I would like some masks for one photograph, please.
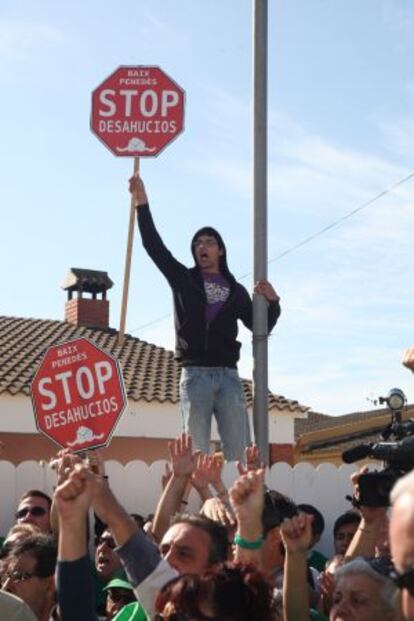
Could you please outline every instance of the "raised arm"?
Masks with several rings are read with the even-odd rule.
[[[59,450],[56,456],[50,462],[50,467],[56,472],[56,486],[58,487],[62,485],[68,477],[70,472],[74,470],[76,464],[82,464],[82,460],[80,456],[71,452],[69,449]],[[53,533],[56,538],[58,537],[59,529],[59,518],[56,506],[55,505],[55,497],[53,497],[50,515],[50,521]]]
[[[358,509],[361,516],[361,520],[352,540],[349,545],[346,551],[345,556],[347,560],[361,556],[375,557],[375,551],[376,543],[384,525],[384,521],[387,520],[387,507],[370,507],[359,504]],[[369,471],[366,466],[350,476],[354,492],[354,497],[358,503],[359,497],[359,477]]]
[[[78,464],[74,468],[63,483],[56,488],[54,496],[55,510],[59,523],[57,582],[60,614],[62,621],[71,621],[75,618],[79,621],[98,621],[95,612],[94,589],[87,549],[87,516],[93,493],[91,475],[86,467]]]
[[[98,475],[94,475],[94,492],[92,502],[94,511],[110,530],[118,546],[116,551],[121,560],[130,581],[134,587],[138,585],[153,571],[160,561],[160,555],[158,549],[138,527],[135,521],[119,502],[111,490],[107,481]]]
[[[171,518],[174,514],[180,511],[181,501],[187,486],[196,467],[198,453],[193,453],[191,436],[184,433],[174,441],[169,443],[169,448],[172,474],[163,492],[157,507],[153,522],[152,533],[156,541],[160,542],[165,533],[169,527]]]
[[[174,283],[186,269],[184,265],[177,261],[165,245],[155,226],[148,204],[148,199],[142,179],[138,176],[134,176],[129,181],[129,188],[137,208],[138,225],[142,240],[143,246],[160,271],[164,274],[170,284]]]
[[[307,582],[307,552],[311,543],[312,535],[311,522],[312,524],[312,516],[302,513],[289,519],[285,519],[281,526],[281,534],[286,553],[284,569],[283,597],[284,617],[284,621],[309,621],[310,617],[309,610],[310,606],[309,591],[309,586]]]
[[[407,349],[405,353],[403,358],[402,363],[405,367],[413,372],[414,372],[414,347],[410,347],[412,348]]]
[[[235,560],[245,563],[252,563],[261,569],[262,563],[262,554],[263,536],[262,515],[264,500],[264,469],[258,469],[260,470],[247,472],[239,477],[235,482],[229,493],[230,502],[237,520],[237,532],[234,541],[236,545]]]

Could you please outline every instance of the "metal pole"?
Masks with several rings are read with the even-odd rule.
[[[267,278],[267,0],[253,0],[253,88],[254,92],[253,115],[253,160],[254,254],[254,282]],[[269,457],[268,392],[268,366],[267,359],[268,355],[267,340],[268,327],[267,314],[267,302],[262,295],[253,295],[253,419],[255,440],[260,452],[261,460],[268,465]]]

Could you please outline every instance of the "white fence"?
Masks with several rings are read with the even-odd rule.
[[[353,465],[343,465],[338,468],[331,464],[322,464],[316,468],[304,462],[292,467],[284,463],[277,463],[266,474],[266,483],[270,489],[275,489],[293,498],[296,502],[313,504],[321,511],[325,518],[326,525],[323,537],[317,548],[327,554],[332,554],[332,530],[334,521],[339,514],[351,508],[350,503],[344,499],[347,494],[351,494],[350,475],[357,468]],[[161,489],[160,480],[164,471],[165,461],[157,461],[150,465],[140,461],[133,461],[124,466],[117,461],[107,461],[106,470],[112,488],[119,499],[129,512],[134,512],[146,515],[154,511]],[[34,488],[43,490],[52,496],[55,476],[48,465],[33,461],[26,461],[16,466],[6,461],[0,461],[0,488],[1,492],[0,517],[0,534],[4,535],[14,522],[14,516],[18,500],[24,491]],[[225,482],[229,487],[237,476],[236,464],[225,464],[223,476]],[[189,509],[198,510],[197,496],[193,493],[190,497]]]

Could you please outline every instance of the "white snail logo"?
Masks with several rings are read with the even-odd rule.
[[[134,137],[129,140],[128,145],[124,148],[116,147],[117,152],[128,152],[133,153],[138,152],[142,153],[143,152],[153,152],[157,149],[155,147],[151,148],[146,146],[145,142],[141,138]]]
[[[67,447],[72,447],[77,445],[81,445],[95,440],[99,440],[103,438],[105,434],[94,435],[94,432],[89,428],[85,426],[80,426],[77,430],[76,436],[76,440],[72,442],[67,442]]]

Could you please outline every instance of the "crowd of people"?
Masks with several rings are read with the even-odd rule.
[[[221,477],[223,460],[214,455],[203,455],[193,449],[191,437],[184,434],[170,445],[170,462],[162,481],[163,487],[155,513],[145,518],[138,514],[129,514],[119,501],[105,472],[102,455],[98,450],[82,457],[66,450],[60,452],[54,461],[57,479],[53,499],[40,490],[29,490],[21,498],[16,511],[16,522],[5,536],[0,555],[0,618],[45,621],[162,621],[308,621],[312,619],[335,621],[414,621],[414,472],[400,479],[391,493],[392,508],[390,522],[387,507],[366,507],[358,502],[358,482],[361,472],[352,476],[354,506],[336,518],[332,535],[332,558],[326,558],[317,548],[325,526],[324,518],[314,505],[300,504],[265,485],[265,474],[255,446],[247,448],[245,462],[239,464],[239,476],[228,491]],[[187,499],[191,489],[195,489],[201,500],[198,513],[187,513]]]

